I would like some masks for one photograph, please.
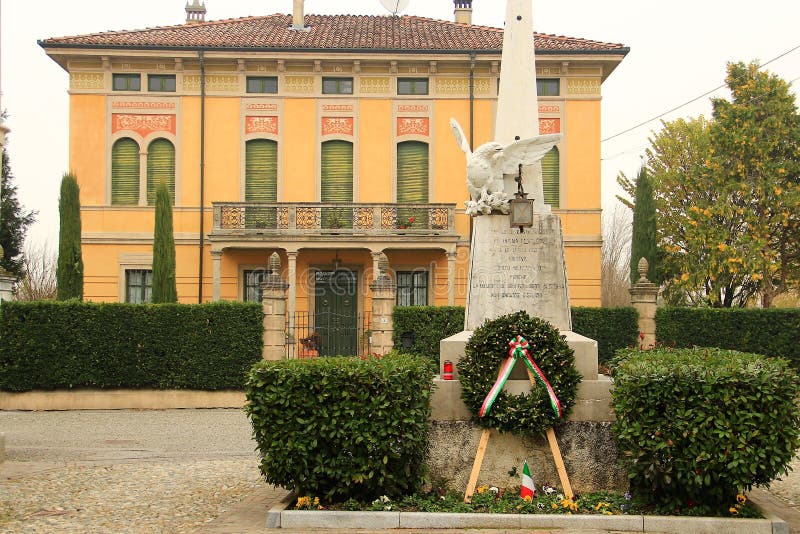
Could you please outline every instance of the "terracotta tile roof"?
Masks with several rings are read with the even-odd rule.
[[[463,24],[415,16],[307,15],[305,20],[309,31],[297,31],[290,29],[292,19],[290,15],[277,14],[268,16],[250,17],[129,31],[116,31],[47,39],[39,42],[43,47],[102,47],[106,48],[135,47],[164,49],[179,48],[254,49],[287,50],[338,50],[357,51],[440,52],[472,50],[497,52],[502,49],[503,29]],[[625,54],[629,50],[622,45],[582,39],[536,33],[535,38],[537,50],[544,53],[606,53]]]

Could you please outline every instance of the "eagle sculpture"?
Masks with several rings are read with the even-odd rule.
[[[482,145],[473,153],[460,125],[455,119],[451,118],[450,124],[459,147],[466,154],[467,164],[467,187],[472,200],[466,202],[466,215],[490,214],[495,210],[505,213],[509,213],[509,203],[510,197],[504,190],[503,175],[517,175],[520,164],[531,165],[542,159],[561,139],[561,134],[550,134],[517,141],[506,146],[496,142],[490,142]]]

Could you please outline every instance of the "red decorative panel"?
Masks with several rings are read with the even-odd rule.
[[[408,135],[415,135],[430,136],[430,118],[412,117],[401,117],[397,119],[397,136]]]
[[[561,129],[560,127],[561,119],[557,118],[539,118],[539,125],[540,135],[560,133]]]
[[[162,131],[176,134],[176,124],[175,115],[137,114],[112,114],[112,134],[122,130],[128,130],[133,131],[144,137],[154,132]]]
[[[278,117],[274,116],[247,116],[245,123],[245,134],[260,133],[275,134],[276,136],[279,132],[279,124]]]
[[[345,135],[354,135],[354,119],[351,117],[322,117],[322,135],[340,134]]]

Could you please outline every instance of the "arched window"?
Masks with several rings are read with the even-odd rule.
[[[151,142],[148,148],[147,167],[147,197],[148,205],[154,205],[155,201],[155,188],[161,181],[167,184],[173,204],[175,201],[175,149],[173,144],[168,139],[160,138]]]
[[[546,154],[542,160],[542,169],[544,196],[545,203],[556,209],[560,207],[560,158],[558,148],[554,147],[551,151]]]
[[[277,202],[277,142],[266,139],[255,139],[246,142],[245,175],[245,202]]]
[[[397,144],[397,203],[429,203],[429,149],[427,143],[415,141],[408,141]]]
[[[140,179],[140,151],[138,143],[130,138],[121,138],[115,142],[112,148],[111,193],[111,205],[138,205],[139,201]]]
[[[335,202],[348,203],[353,202],[353,174],[354,170],[353,155],[353,144],[347,141],[339,140],[322,142],[321,153],[321,202]],[[352,208],[333,208],[323,210],[322,224],[324,228],[352,228]]]

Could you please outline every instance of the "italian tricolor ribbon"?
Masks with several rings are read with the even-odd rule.
[[[522,358],[531,373],[547,390],[551,406],[557,417],[561,418],[563,414],[561,404],[547,378],[529,354],[528,347],[528,342],[522,336],[518,335],[509,342],[510,349],[509,354],[501,369],[497,380],[486,397],[479,412],[480,417],[488,414],[510,375],[518,358]]]

